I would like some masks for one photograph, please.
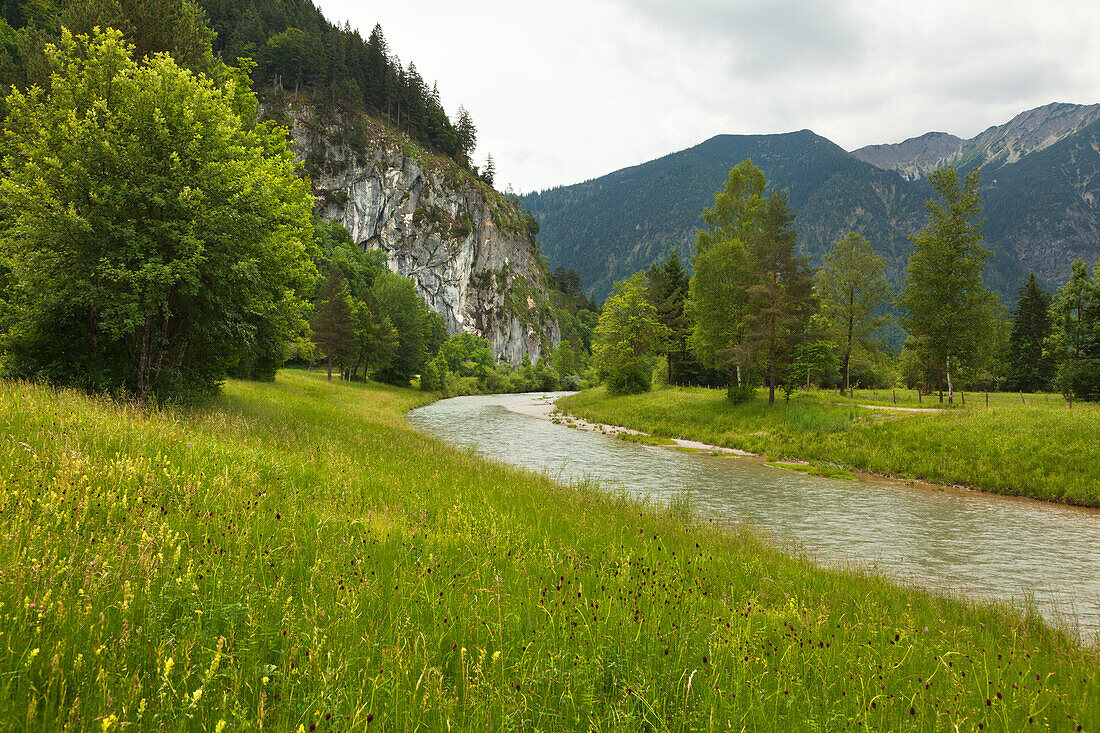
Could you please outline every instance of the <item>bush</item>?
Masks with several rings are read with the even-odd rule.
[[[742,404],[750,401],[755,398],[756,392],[756,387],[745,384],[739,385],[730,385],[727,390],[727,398],[734,404]]]
[[[568,391],[579,391],[584,387],[581,378],[575,374],[568,374],[561,378],[561,389]]]
[[[620,395],[643,393],[651,389],[652,369],[647,361],[638,361],[623,366],[618,370],[607,374],[606,379],[607,388],[610,393]]]

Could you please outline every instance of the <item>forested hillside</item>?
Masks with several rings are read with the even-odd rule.
[[[1031,270],[1050,286],[1066,281],[1074,257],[1093,262],[1100,256],[1100,124],[1094,107],[1051,105],[1019,115],[1011,123],[990,129],[970,142],[935,132],[894,146],[877,146],[852,153],[809,131],[776,135],[714,137],[698,146],[586,182],[528,195],[523,201],[540,223],[542,246],[550,265],[577,269],[593,297],[604,298],[613,282],[663,260],[670,250],[689,256],[702,211],[734,165],[749,157],[764,171],[771,185],[786,191],[798,214],[796,224],[803,252],[815,260],[850,230],[864,235],[887,260],[887,275],[896,282],[904,269],[912,245],[908,239],[925,221],[924,203],[931,193],[920,174],[934,161],[955,160],[965,172],[982,163],[985,246],[995,254],[986,271],[986,283],[1004,297],[1012,296]]]
[[[576,269],[585,283],[588,294],[600,300],[607,295],[613,282],[665,259],[669,251],[677,251],[689,261],[703,208],[709,206],[733,166],[749,157],[763,170],[772,186],[786,190],[792,206],[800,212],[796,224],[804,250],[815,258],[828,250],[836,239],[853,229],[863,232],[888,259],[889,270],[896,278],[903,270],[908,249],[907,237],[919,227],[927,188],[858,160],[830,141],[806,130],[782,135],[720,135],[692,148],[587,182],[529,195],[521,203],[533,212],[540,225],[540,240],[550,265]]]
[[[413,61],[404,66],[391,52],[378,25],[366,40],[346,23],[342,28],[330,23],[310,0],[201,0],[195,4],[161,0],[124,4],[95,0],[5,0],[0,6],[0,83],[5,87],[44,82],[45,65],[41,49],[44,42],[58,38],[62,25],[76,32],[88,32],[96,25],[116,27],[135,43],[139,52],[169,49],[187,67],[208,71],[209,42],[224,62],[235,66],[239,57],[254,60],[253,81],[261,98],[282,92],[309,93],[317,105],[332,113],[370,113],[392,125],[415,141],[468,167],[475,140],[474,125],[464,110],[453,124],[444,110],[437,88],[423,80]],[[179,38],[180,30],[196,27],[185,15],[204,14],[214,38]],[[179,53],[182,44],[189,43],[188,53]]]

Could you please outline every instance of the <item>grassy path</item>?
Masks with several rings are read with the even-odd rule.
[[[823,570],[781,554],[748,535],[735,536],[586,487],[567,487],[454,450],[409,428],[402,415],[424,398],[408,390],[328,383],[302,374],[281,374],[274,384],[229,383],[224,397],[203,411],[155,413],[21,383],[0,386],[0,729],[37,730],[725,730],[1096,730],[1100,725],[1100,656],[1028,615],[940,598],[853,573]]]
[[[1021,404],[1017,395],[991,395],[990,407],[972,397],[969,408],[955,407],[930,414],[869,408],[865,405],[892,406],[889,392],[878,392],[879,400],[858,391],[855,398],[841,398],[831,392],[801,394],[770,409],[762,398],[743,405],[732,405],[722,391],[699,388],[676,388],[617,398],[598,388],[558,400],[562,411],[592,421],[640,430],[656,436],[687,438],[761,454],[775,460],[804,460],[818,465],[972,488],[1085,506],[1100,506],[1100,406],[1079,404],[1072,409],[1046,395],[1026,397],[1028,404]],[[898,404],[916,408],[915,400]],[[939,407],[926,398],[924,407]]]

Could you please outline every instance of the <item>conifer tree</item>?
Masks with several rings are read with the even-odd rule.
[[[476,128],[471,117],[465,107],[460,104],[455,125],[455,129],[457,134],[460,150],[465,163],[468,165],[476,148]]]
[[[354,356],[355,346],[355,326],[354,307],[346,280],[338,271],[330,271],[326,276],[311,324],[314,334],[314,340],[322,350],[327,361],[328,379],[332,379],[333,365],[345,365]]]
[[[1029,392],[1043,391],[1049,388],[1053,377],[1053,362],[1048,351],[1044,352],[1045,343],[1051,333],[1050,310],[1051,296],[1038,285],[1035,275],[1032,272],[1027,282],[1020,290],[1008,345],[1008,385],[1010,389]]]

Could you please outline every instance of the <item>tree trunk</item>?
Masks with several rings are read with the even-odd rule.
[[[849,318],[847,343],[844,358],[844,365],[845,379],[844,384],[845,390],[850,389],[850,359],[852,348],[853,334],[854,328],[853,319]]]
[[[769,355],[769,406],[773,406],[774,402],[776,381],[776,349],[775,326],[775,321],[773,316],[771,332]]]
[[[951,373],[951,355],[949,349],[946,355],[946,375],[948,386],[948,403],[953,404],[953,383]]]
[[[327,378],[330,382],[332,379],[333,364],[331,355],[329,356],[327,362]]]

